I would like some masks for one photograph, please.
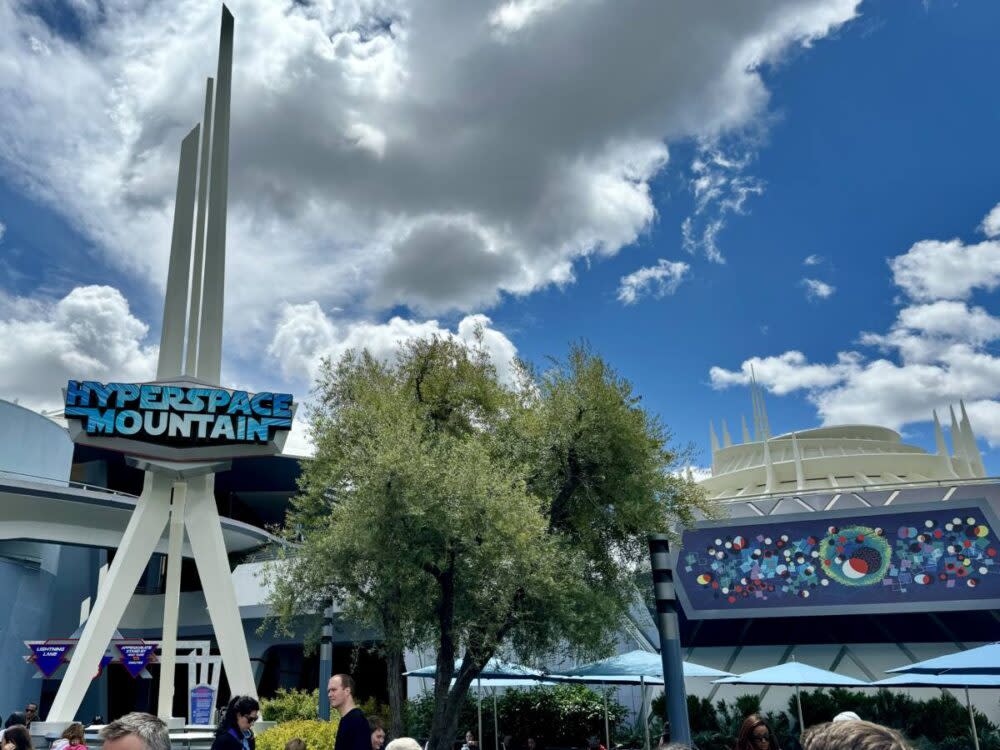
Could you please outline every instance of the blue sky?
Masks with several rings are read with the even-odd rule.
[[[929,413],[965,397],[990,470],[1000,469],[1000,397],[999,246],[987,217],[1000,202],[995,37],[1000,7],[993,3],[788,1],[765,10],[736,5],[625,3],[509,0],[480,8],[398,2],[303,5],[288,13],[248,0],[231,4],[237,19],[225,379],[230,383],[305,391],[318,358],[364,344],[388,356],[400,338],[448,329],[461,337],[487,315],[488,342],[501,367],[514,351],[537,364],[583,338],[633,382],[647,404],[708,464],[708,419],[726,418],[734,436],[750,399],[741,382],[753,361],[777,432],[848,420],[887,424],[930,449]],[[0,334],[19,343],[0,356],[0,395],[41,408],[54,406],[65,376],[148,379],[158,337],[178,143],[200,114],[201,85],[213,69],[218,10],[205,5],[58,5],[41,17],[9,1],[0,5],[0,54],[18,64],[0,69],[0,108],[13,114],[0,127]],[[673,285],[640,287],[629,304],[622,300],[623,278],[663,262],[674,271]]]

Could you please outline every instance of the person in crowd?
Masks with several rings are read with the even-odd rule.
[[[514,750],[514,739],[512,735],[505,735],[502,740],[501,745],[502,750]]]
[[[216,735],[212,745],[212,750],[255,750],[255,740],[252,730],[253,724],[259,719],[260,711],[259,703],[254,697],[238,695],[231,698],[227,706],[224,714],[216,730]]]
[[[30,734],[27,728],[23,725],[13,725],[5,729],[3,737],[0,741],[3,750],[33,750]]]
[[[25,709],[25,726],[30,729],[31,723],[37,719],[38,713],[38,704],[34,702],[28,702]]]
[[[469,729],[465,734],[465,741],[460,750],[478,750],[479,746],[474,733]]]
[[[23,712],[13,712],[8,717],[4,725],[4,729],[0,731],[0,743],[2,743],[7,730],[8,729],[14,726],[26,726],[26,718]]]
[[[106,724],[104,717],[101,715],[95,715],[90,723],[93,726],[102,726]]]
[[[853,711],[844,711],[837,714],[831,721],[837,722],[842,721],[860,721],[861,717]]]
[[[285,746],[285,750],[307,750],[306,744],[304,740],[300,738],[293,738],[287,742]]]
[[[740,728],[734,750],[780,750],[777,740],[763,719],[758,714],[751,714],[745,718]]]
[[[421,750],[420,745],[415,739],[408,737],[396,738],[387,744],[385,750]]]
[[[370,731],[371,750],[382,750],[385,743],[386,734],[383,721],[379,716],[370,716],[368,720]]]
[[[530,736],[526,738],[526,750],[538,750],[538,745],[537,741],[535,737]]]
[[[587,746],[588,750],[607,750],[596,735],[595,735],[588,738],[587,742]]]
[[[330,706],[338,711],[340,718],[335,740],[334,750],[371,750],[371,730],[362,710],[356,706],[354,701],[355,683],[352,677],[346,674],[336,674],[329,679],[327,690]]]
[[[159,718],[148,713],[132,712],[102,727],[99,735],[103,741],[103,750],[171,750],[169,734],[166,724]]]
[[[85,741],[85,729],[83,724],[79,722],[72,722],[62,733],[60,739],[56,741],[50,746],[50,750],[82,750],[86,750]]]
[[[896,730],[870,722],[858,719],[854,720],[825,723],[811,727],[802,734],[803,750],[913,750],[903,736]]]

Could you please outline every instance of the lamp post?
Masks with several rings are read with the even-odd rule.
[[[318,708],[319,718],[326,721],[330,720],[330,705],[327,690],[328,682],[332,676],[333,656],[333,610],[332,605],[324,610],[320,644],[319,693],[319,704]]]
[[[648,539],[651,561],[657,625],[660,641],[660,652],[663,669],[665,697],[666,719],[669,724],[671,741],[690,744],[692,740],[687,707],[676,600],[668,536],[664,534],[651,534]]]

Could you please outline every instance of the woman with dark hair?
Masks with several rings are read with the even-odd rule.
[[[33,750],[30,734],[26,727],[22,725],[13,725],[5,729],[2,742],[2,750]]]
[[[211,750],[255,750],[255,740],[252,730],[252,726],[259,718],[260,707],[258,701],[250,696],[234,696],[228,703],[216,733]]]
[[[780,750],[777,740],[763,719],[758,714],[751,714],[745,718],[740,728],[734,750]]]

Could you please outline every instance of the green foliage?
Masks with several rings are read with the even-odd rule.
[[[286,743],[292,739],[299,738],[305,742],[307,750],[329,750],[333,747],[339,720],[335,714],[331,721],[305,720],[297,719],[280,723],[256,736],[256,750],[284,750]]]
[[[297,720],[318,720],[318,690],[311,691],[279,688],[273,698],[265,698],[261,700],[261,711],[264,718],[268,721],[273,721],[279,723]]]
[[[272,610],[285,627],[336,600],[346,619],[381,632],[388,649],[432,645],[443,668],[450,670],[456,656],[466,660],[453,688],[439,684],[431,734],[435,750],[443,750],[455,730],[466,692],[485,662],[504,647],[525,661],[567,646],[578,653],[597,655],[605,649],[633,599],[635,569],[646,560],[646,534],[665,531],[671,519],[689,520],[696,507],[711,509],[698,489],[669,470],[675,459],[664,427],[641,407],[629,384],[585,347],[577,347],[538,378],[524,368],[518,369],[516,388],[501,380],[490,361],[481,332],[473,346],[437,336],[405,344],[392,364],[379,363],[365,351],[323,365],[309,422],[318,453],[303,467],[299,491],[286,518],[286,532],[298,551],[269,573]]]
[[[508,690],[497,699],[497,716],[500,734],[512,734],[522,747],[527,737],[533,737],[543,746],[582,746],[590,735],[604,738],[604,699],[601,693],[582,685],[560,685],[556,686],[538,686],[526,689]],[[424,737],[429,733],[433,711],[434,699],[432,694],[426,693],[409,701],[407,731],[411,736]],[[456,739],[460,739],[467,729],[478,735],[477,704],[472,695],[466,697],[461,710]],[[483,695],[483,730],[482,747],[493,747],[493,704],[491,696]],[[614,737],[616,728],[624,725],[628,710],[610,696],[608,702],[609,723]]]

